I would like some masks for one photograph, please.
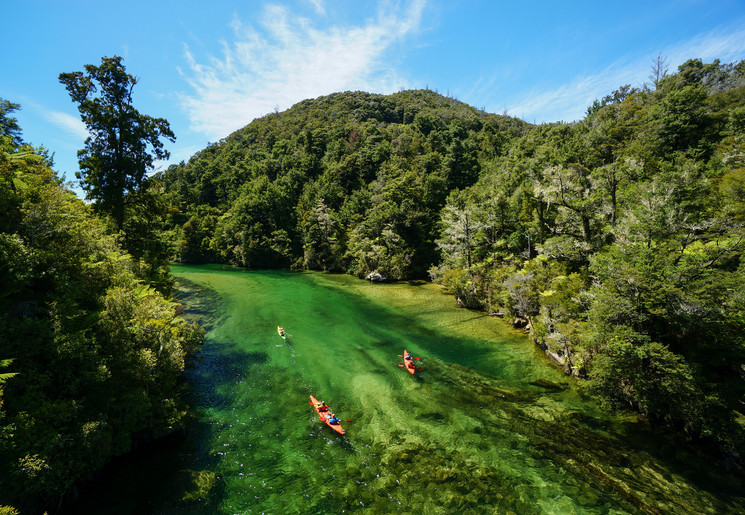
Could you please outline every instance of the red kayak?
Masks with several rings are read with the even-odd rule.
[[[409,371],[410,374],[414,375],[415,373],[416,367],[414,363],[414,361],[410,354],[404,349],[403,358],[404,356],[404,364],[405,368]]]
[[[345,432],[339,421],[331,411],[330,408],[323,403],[318,401],[313,395],[310,395],[311,403],[318,414],[320,420],[324,422],[335,431],[343,436]]]

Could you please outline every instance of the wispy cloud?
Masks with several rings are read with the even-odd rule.
[[[222,56],[210,56],[206,63],[200,62],[185,44],[185,55],[190,67],[183,75],[194,92],[180,94],[181,104],[188,114],[192,129],[205,134],[214,140],[222,138],[253,120],[277,108],[286,109],[298,101],[334,92],[357,89],[388,93],[406,85],[386,57],[392,46],[416,30],[420,22],[425,0],[414,0],[404,8],[389,6],[380,9],[375,19],[361,26],[333,26],[322,29],[315,28],[311,20],[292,16],[288,9],[274,5],[265,6],[263,19],[258,28],[248,25],[236,18],[232,24],[235,39],[231,42],[222,41]]]
[[[745,20],[739,19],[736,23],[708,32],[681,44],[663,50],[663,55],[667,56],[671,64],[675,63],[675,68],[687,60],[693,58],[700,58],[706,62],[718,58],[725,62],[742,59],[745,55]]]
[[[84,124],[79,118],[63,112],[46,110],[41,112],[42,116],[51,123],[69,134],[78,138],[82,141],[88,137],[88,132]]]
[[[321,15],[326,15],[326,13],[325,9],[321,0],[308,0],[317,12]]]
[[[596,99],[603,97],[624,84],[640,85],[645,81],[649,71],[651,61],[640,64],[625,64],[617,63],[593,75],[577,77],[571,82],[549,91],[530,91],[527,96],[516,103],[507,107],[510,115],[518,117],[530,122],[538,123],[560,121],[574,121],[583,118],[587,108]]]
[[[584,117],[587,108],[595,99],[599,99],[625,84],[640,86],[649,81],[651,66],[658,54],[664,57],[669,66],[669,73],[675,73],[679,65],[689,59],[699,58],[708,63],[719,57],[724,63],[741,59],[745,56],[745,33],[741,19],[738,22],[661,49],[657,49],[647,55],[639,55],[615,63],[595,74],[577,77],[570,82],[548,91],[530,91],[527,95],[508,106],[509,114],[522,118],[530,122],[575,121]]]

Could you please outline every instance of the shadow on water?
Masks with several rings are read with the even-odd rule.
[[[435,405],[420,411],[414,418],[445,428],[455,425],[462,419],[467,431],[479,436],[470,445],[496,455],[504,454],[512,461],[514,456],[506,447],[527,455],[522,461],[525,470],[513,471],[498,458],[494,461],[474,459],[458,445],[438,446],[435,440],[421,441],[394,434],[388,439],[381,435],[376,436],[375,453],[381,457],[381,466],[375,467],[376,479],[367,475],[365,469],[356,472],[367,481],[381,485],[378,491],[396,492],[395,498],[421,499],[421,492],[426,491],[432,498],[429,505],[460,511],[488,506],[524,513],[542,513],[541,496],[552,497],[558,507],[566,497],[565,511],[576,512],[578,505],[592,512],[613,510],[648,513],[706,513],[745,512],[744,486],[736,471],[721,470],[686,442],[663,434],[657,435],[642,423],[623,423],[606,415],[598,416],[562,406],[567,396],[573,396],[579,404],[594,405],[590,397],[580,392],[565,379],[552,380],[541,378],[504,382],[500,368],[480,368],[480,360],[491,351],[473,344],[465,351],[463,338],[451,338],[391,310],[384,312],[364,304],[350,292],[350,299],[380,325],[398,329],[396,334],[406,341],[426,341],[430,365],[413,380],[437,385],[440,405],[456,407],[463,413],[453,415]],[[362,489],[353,492],[347,488],[336,497],[343,507],[353,509]],[[458,324],[463,325],[488,317],[484,314],[461,318]],[[381,348],[395,345],[391,339],[378,339],[371,344]],[[377,360],[365,351],[361,355],[372,367]],[[407,490],[403,479],[412,479],[417,486],[415,490]],[[378,498],[376,505],[384,511],[387,505]],[[466,442],[471,442],[466,435],[451,432]],[[395,477],[395,484],[381,478]],[[552,482],[565,487],[549,487]],[[431,367],[432,360],[441,366]]]
[[[188,446],[186,432],[176,432],[155,442],[112,460],[97,476],[79,488],[79,499],[70,506],[64,506],[58,513],[64,515],[105,513],[110,515],[190,513],[198,514],[215,513],[219,504],[219,499],[224,493],[224,487],[210,470],[211,464],[197,462],[193,455],[184,451]],[[205,501],[208,496],[213,500]]]
[[[225,318],[225,310],[219,293],[212,289],[204,285],[185,278],[179,278],[177,282],[178,289],[177,296],[177,300],[185,306],[184,316],[189,320],[196,322],[207,332],[211,331],[215,327]]]
[[[249,294],[232,289],[234,313],[238,312],[244,325],[212,333],[195,367],[187,372],[196,419],[179,441],[151,453],[151,462],[129,468],[154,469],[137,510],[118,513],[340,513],[347,510],[375,513],[724,513],[745,512],[741,481],[712,469],[711,463],[678,441],[651,431],[642,424],[606,416],[554,368],[524,364],[535,359],[529,352],[512,359],[509,348],[484,336],[462,337],[426,324],[415,314],[370,301],[340,279],[340,288],[326,288],[311,275],[275,272],[239,272],[224,280],[232,285],[243,276],[261,308],[251,311],[235,299]],[[180,277],[178,282],[195,293],[186,303],[207,324],[231,322],[219,294]],[[309,393],[328,401],[340,419],[351,419],[342,438],[321,422],[308,402]],[[422,369],[412,376],[398,367],[403,349],[422,354]],[[137,497],[143,484],[134,471],[127,479],[131,488],[115,494],[118,500]],[[279,317],[298,335],[284,346],[273,327]],[[437,315],[436,306],[423,303],[419,310]],[[106,508],[75,513],[117,513]],[[419,292],[426,290],[423,282],[407,286]],[[185,481],[190,487],[178,489],[179,481]]]
[[[226,491],[226,485],[221,475],[217,473],[220,456],[203,452],[213,437],[214,426],[200,417],[194,417],[184,430],[174,433],[151,444],[114,459],[92,480],[80,488],[79,501],[59,512],[64,515],[81,514],[208,514],[219,513]],[[210,342],[210,352],[202,355],[198,366],[187,372],[191,392],[189,400],[198,413],[206,406],[224,406],[230,404],[229,389],[223,388],[251,374],[251,369],[267,363],[267,356],[264,352],[243,353],[234,349],[232,344]]]
[[[244,352],[231,342],[207,341],[192,367],[186,370],[187,400],[195,415],[190,418],[185,428],[129,453],[115,458],[100,471],[95,478],[80,486],[77,501],[57,512],[61,515],[83,514],[218,514],[226,493],[226,485],[218,470],[219,454],[204,452],[214,435],[214,425],[203,416],[205,408],[231,405],[231,390],[234,383],[246,380],[256,369],[270,362],[266,352]],[[186,305],[185,316],[208,329],[216,326],[224,316],[218,293],[190,281],[179,279],[180,292],[179,299]]]

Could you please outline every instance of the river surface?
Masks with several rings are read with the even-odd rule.
[[[619,514],[624,513],[745,513],[745,492],[740,479],[671,438],[656,433],[633,417],[611,417],[539,352],[521,331],[512,330],[502,319],[456,308],[454,299],[439,287],[425,283],[373,284],[343,275],[243,270],[217,265],[195,266],[173,266],[188,314],[209,329],[200,357],[188,374],[190,398],[197,417],[183,437],[172,437],[154,448],[116,460],[75,507],[77,513],[409,513]],[[347,434],[341,437],[320,421],[309,402],[309,394],[325,401],[342,421]],[[420,359],[414,376],[399,366],[404,348]],[[276,332],[279,324],[291,335],[284,341]]]

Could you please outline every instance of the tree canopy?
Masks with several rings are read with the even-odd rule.
[[[80,170],[77,175],[89,199],[94,200],[99,210],[112,216],[119,230],[124,226],[126,208],[140,199],[135,195],[141,191],[147,172],[153,169],[154,159],[168,159],[169,153],[164,148],[161,137],[174,142],[175,137],[167,120],[141,114],[132,106],[132,92],[139,79],[127,73],[120,56],[104,57],[100,66],[86,65],[85,72],[60,73],[59,78],[78,107],[83,122],[89,132],[84,148],[78,152]]]
[[[53,496],[63,495],[111,456],[127,451],[138,440],[179,426],[185,416],[178,377],[201,340],[202,331],[179,316],[180,305],[169,299],[168,259],[333,271],[398,280],[429,277],[456,295],[460,306],[503,314],[612,410],[631,410],[657,424],[683,433],[740,463],[745,442],[745,261],[745,61],[728,64],[691,59],[669,74],[661,56],[653,67],[654,87],[625,85],[590,105],[582,121],[536,125],[486,112],[428,90],[403,91],[390,95],[347,92],[306,100],[286,111],[268,114],[154,177],[146,176],[155,160],[168,156],[160,139],[174,140],[167,121],[139,114],[132,106],[133,78],[117,56],[60,76],[91,134],[79,155],[83,185],[94,206],[86,206],[56,177],[48,151],[24,143],[13,112],[21,107],[0,98],[0,269],[5,282],[0,297],[0,502],[38,511]],[[115,220],[115,234],[96,212]]]
[[[162,174],[166,197],[176,211],[171,219],[178,239],[179,259],[197,261],[214,260],[255,267],[278,266],[342,271],[364,277],[374,271],[393,280],[428,276],[447,287],[463,306],[507,314],[567,372],[582,378],[610,409],[632,409],[651,420],[712,443],[733,457],[743,441],[742,399],[745,392],[745,320],[742,300],[744,224],[745,61],[728,64],[691,59],[670,74],[661,55],[653,67],[653,87],[624,85],[589,106],[586,117],[576,122],[531,125],[509,117],[489,114],[428,90],[406,91],[386,96],[351,91],[308,100],[257,120]]]
[[[91,476],[112,457],[129,451],[137,443],[181,427],[187,412],[182,395],[181,373],[202,340],[202,329],[180,317],[181,306],[143,281],[138,262],[121,249],[107,225],[55,175],[46,149],[18,143],[21,134],[13,135],[5,130],[0,135],[0,273],[3,287],[0,291],[0,509],[9,504],[26,513],[40,512],[70,495],[76,483]]]

